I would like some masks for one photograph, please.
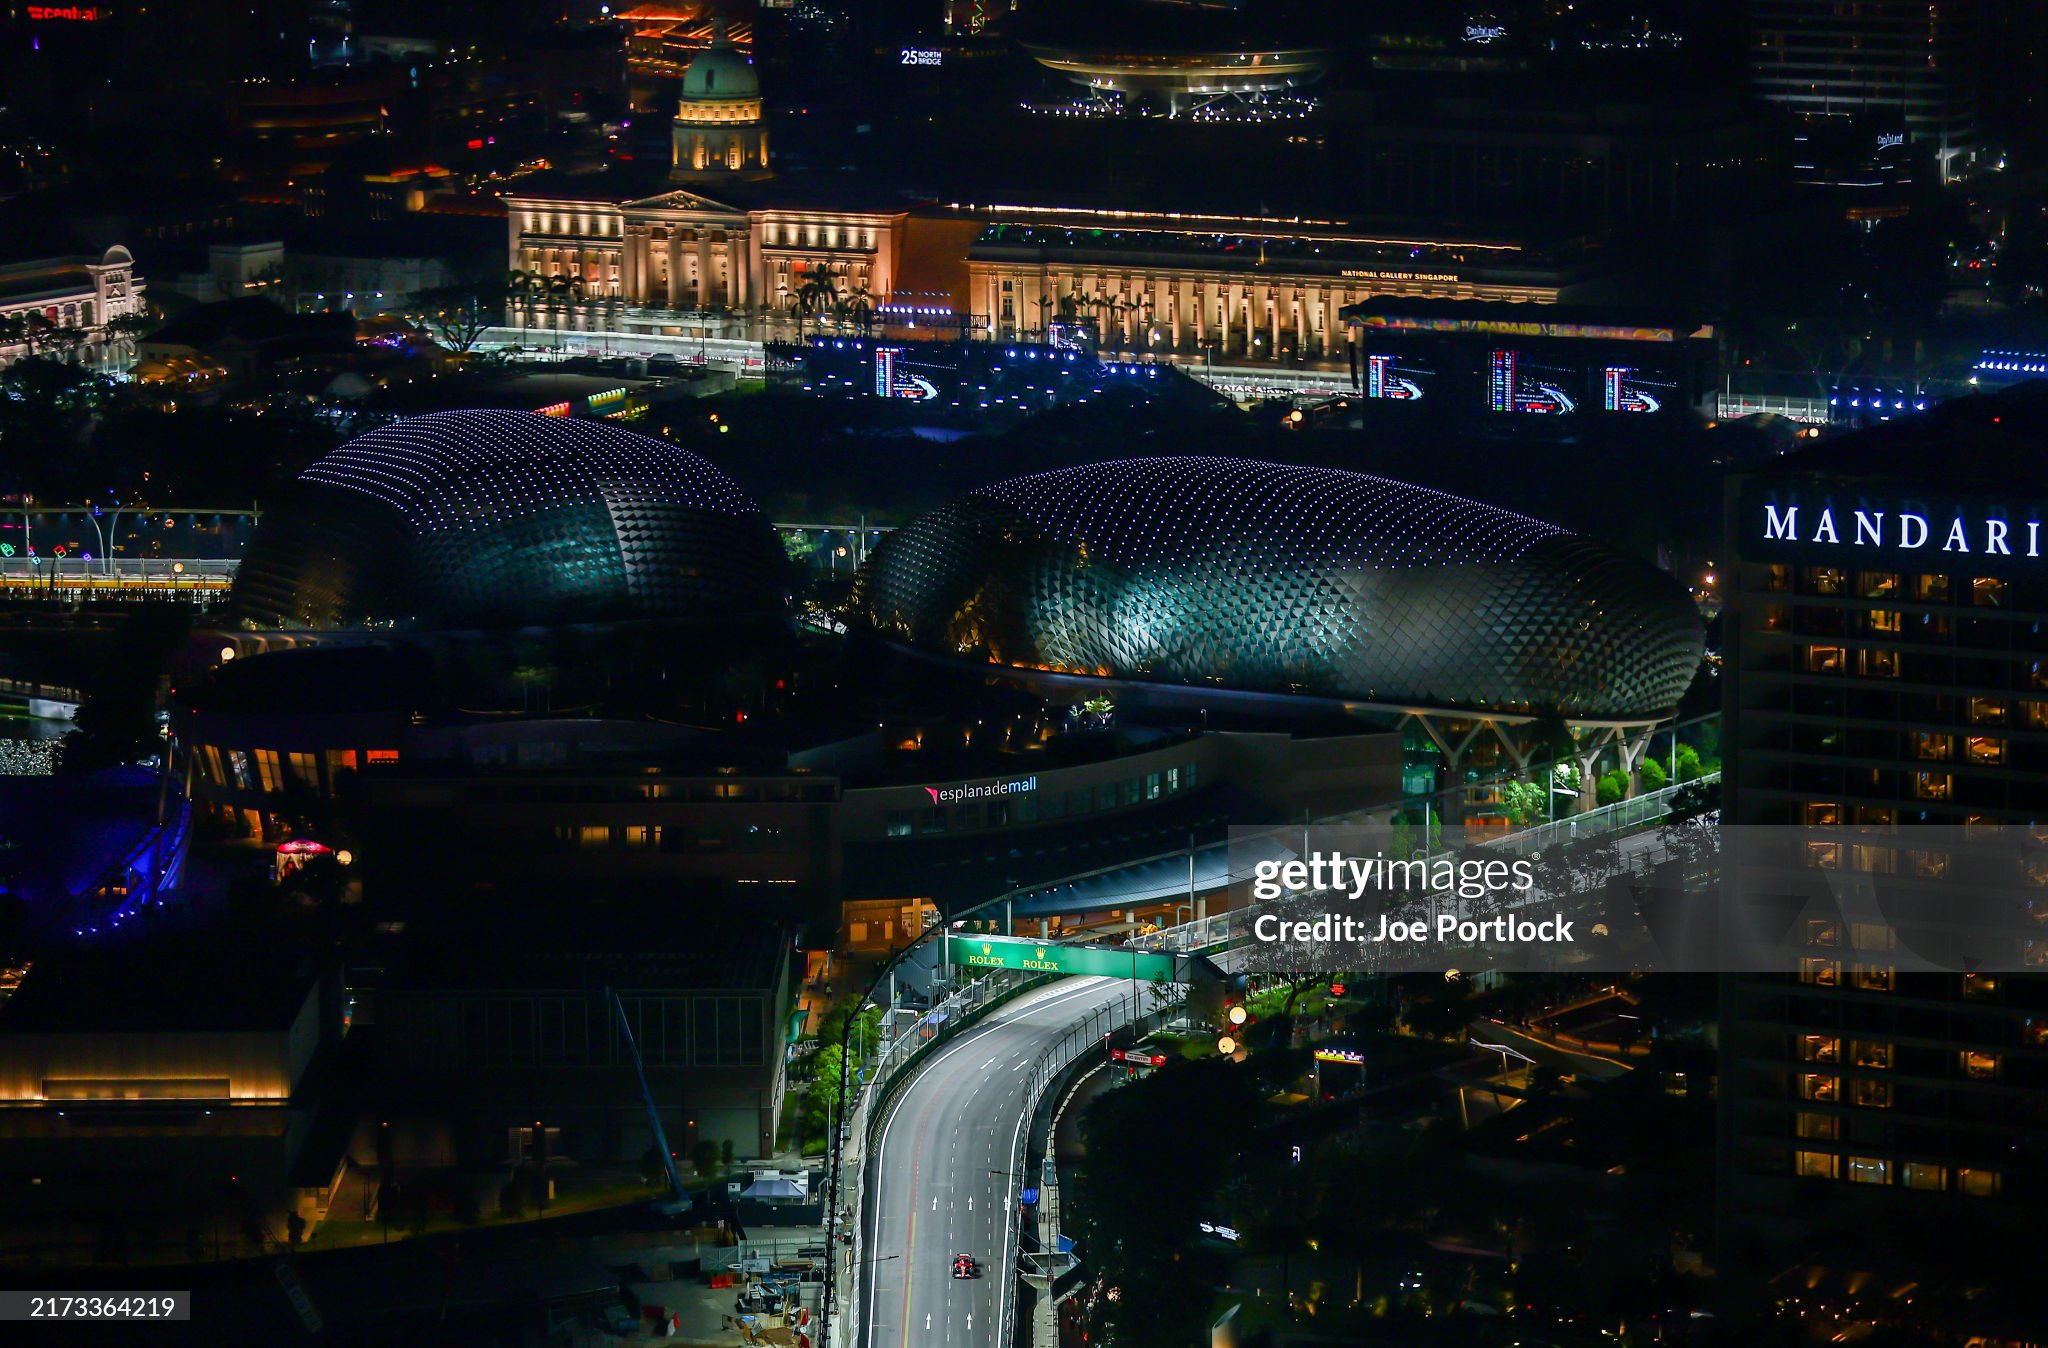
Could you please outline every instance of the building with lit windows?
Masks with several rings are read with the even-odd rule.
[[[1754,0],[1750,14],[1752,80],[1759,96],[1803,118],[1840,118],[1876,114],[1897,119],[1900,130],[1931,146],[1944,179],[1963,177],[1975,167],[1982,150],[1978,101],[1983,72],[1983,45],[1991,6],[1979,0],[1861,0],[1851,5],[1835,0]]]
[[[1237,360],[1340,360],[1349,349],[1341,310],[1372,298],[1471,300],[1547,305],[1558,303],[1591,278],[1585,260],[1511,240],[1377,231],[1344,222],[1020,206],[962,207],[985,222],[967,253],[968,299],[976,324],[1000,340],[1044,332],[1053,324],[1086,321],[1103,334],[1103,345],[1138,352]]]
[[[1957,886],[1956,900],[1978,898],[1969,881],[1946,874],[1948,854],[1882,845],[1921,826],[1951,826],[1960,839],[2035,839],[2048,810],[2048,514],[2034,466],[2048,437],[2048,386],[2037,383],[1949,404],[1822,444],[1730,485],[1725,549],[1724,823],[1856,829],[1853,868]],[[2021,972],[1899,972],[1892,929],[1823,919],[1807,924],[1810,953],[1798,973],[1723,976],[1720,1211],[1725,1237],[1783,1239],[1811,1230],[1821,1217],[1983,1222],[2038,1207],[2048,1189],[2048,1157],[2036,1140],[2048,1126],[2048,979],[2023,970],[2037,958],[2031,941],[2016,953]],[[1833,842],[1808,850],[1806,866],[1845,865]]]
[[[672,178],[685,182],[701,175],[714,176],[768,173],[768,134],[764,124],[761,92],[751,58],[739,53],[720,22],[709,47],[692,60],[684,73],[677,112],[672,121]]]
[[[132,345],[110,335],[108,326],[114,319],[146,313],[144,281],[136,272],[134,259],[126,248],[115,244],[96,257],[86,256],[51,257],[0,263],[0,368],[35,353],[58,355],[101,368],[123,368],[132,358]]]

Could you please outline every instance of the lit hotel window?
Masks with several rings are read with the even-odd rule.
[[[1895,678],[1899,677],[1899,657],[1896,651],[1866,649],[1858,652],[1858,672],[1866,677]]]
[[[1841,944],[1841,928],[1839,923],[1830,919],[1808,919],[1805,924],[1806,946],[1818,948],[1835,948]]]
[[[578,829],[578,847],[585,849],[600,849],[608,847],[611,841],[611,831],[608,825],[585,825]]]
[[[1838,1099],[1839,1089],[1839,1082],[1837,1077],[1809,1073],[1800,1076],[1800,1099],[1819,1102],[1833,1102]]]
[[[1891,1082],[1860,1080],[1852,1083],[1852,1103],[1860,1108],[1889,1109],[1892,1104],[1892,1091]]]
[[[1967,698],[1965,705],[1966,718],[1972,723],[1983,724],[2003,724],[2007,716],[2007,705],[2004,699],[1978,696]]]
[[[1807,846],[1807,866],[1811,869],[1840,869],[1842,864],[1843,848],[1839,842],[1823,841],[1808,841]]]
[[[1900,580],[1897,573],[1869,571],[1858,572],[1858,590],[1863,598],[1892,598],[1899,590]]]
[[[1865,613],[1864,618],[1866,629],[1874,633],[1895,634],[1902,630],[1902,616],[1898,610],[1873,609]]]
[[[1880,1158],[1851,1156],[1847,1160],[1847,1177],[1851,1183],[1877,1184],[1888,1184],[1890,1179],[1890,1161]]]
[[[1806,582],[1808,592],[1819,595],[1837,595],[1843,592],[1846,579],[1845,574],[1841,569],[1829,567],[1813,567],[1806,570]]]
[[[1802,1060],[1829,1063],[1839,1061],[1840,1039],[1834,1036],[1815,1034],[1803,1034],[1798,1039],[1799,1055]]]
[[[2005,760],[2006,742],[2000,738],[1984,736],[1968,736],[1965,742],[1965,756],[1969,762],[1991,765],[2003,764]]]
[[[1993,1080],[1999,1076],[2000,1058],[1996,1053],[1979,1050],[1964,1049],[1959,1054],[1960,1065],[1965,1077],[1974,1080]]]
[[[1980,1197],[1995,1197],[2001,1188],[2001,1174],[1995,1170],[1976,1168],[1959,1168],[1957,1172],[1957,1191],[1967,1196]]]
[[[1853,1065],[1859,1068],[1878,1070],[1889,1070],[1893,1065],[1893,1046],[1889,1043],[1856,1040],[1851,1042],[1851,1058]]]
[[[1809,826],[1831,826],[1840,824],[1842,820],[1840,805],[1836,803],[1820,802],[1806,803],[1804,823]]]
[[[1888,992],[1892,991],[1894,986],[1894,970],[1888,966],[1858,966],[1855,971],[1855,984],[1858,989],[1867,991]]]
[[[1912,860],[1914,877],[1925,879],[1940,879],[1946,877],[1952,861],[1947,851],[1915,849],[1910,854]]]
[[[1914,600],[1923,603],[1946,603],[1949,599],[1949,578],[1944,575],[1921,575],[1916,578],[1914,589]]]
[[[1953,756],[1954,740],[1952,735],[1943,733],[1919,732],[1913,736],[1914,756],[1919,759],[1936,761],[1947,760]]]
[[[1964,974],[1962,981],[1962,994],[1967,999],[1981,1001],[1995,1000],[1998,989],[1998,981],[1995,976],[1987,974]]]
[[[1902,1168],[1902,1182],[1908,1188],[1929,1191],[1942,1191],[1946,1189],[1947,1175],[1945,1166],[1922,1162],[1906,1162]]]
[[[1972,604],[1976,606],[2002,608],[2006,606],[2007,592],[2007,583],[2003,580],[1991,578],[1978,578],[1972,581]]]
[[[1896,813],[1893,807],[1860,805],[1855,808],[1855,824],[1864,827],[1890,827],[1896,823]]]
[[[1792,587],[1791,567],[1781,564],[1770,564],[1764,568],[1761,588],[1767,592],[1789,592]]]
[[[2029,699],[2020,703],[2021,723],[2026,727],[2032,729],[2048,729],[2048,701]]]
[[[1914,793],[1917,798],[1925,800],[1948,800],[1952,793],[1952,779],[1948,773],[1919,772],[1914,775]]]
[[[1829,987],[1837,986],[1840,982],[1840,965],[1838,961],[1815,956],[1802,957],[1800,976],[1802,981],[1818,986]]]
[[[277,751],[258,748],[254,753],[262,787],[265,792],[275,792],[280,790],[282,785]]]
[[[1800,1112],[1797,1116],[1797,1137],[1809,1140],[1835,1140],[1839,1137],[1840,1120],[1834,1116],[1811,1112]]]
[[[1808,1151],[1795,1152],[1795,1173],[1801,1177],[1833,1180],[1839,1177],[1839,1158],[1831,1153]]]
[[[1782,606],[1767,606],[1761,610],[1760,630],[1774,632],[1788,631],[1790,627],[1790,611]]]
[[[1813,646],[1806,649],[1806,671],[1818,673],[1838,673],[1842,671],[1845,661],[1845,650],[1838,646]]]

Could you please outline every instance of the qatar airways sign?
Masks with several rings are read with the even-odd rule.
[[[2043,525],[2033,512],[1949,511],[1856,508],[1764,502],[1758,505],[1755,520],[1761,541],[1829,545],[1895,552],[1931,551],[1970,556],[2040,558]]]

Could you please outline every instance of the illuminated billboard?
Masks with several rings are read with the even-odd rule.
[[[1638,368],[1608,366],[1602,370],[1602,410],[1609,412],[1652,414],[1678,406],[1678,391],[1676,381],[1663,371]]]
[[[1573,388],[1582,377],[1578,370],[1568,367],[1545,364],[1532,359],[1522,352],[1502,349],[1490,353],[1488,396],[1490,409],[1495,412],[1546,415],[1569,415],[1579,408]]]
[[[1369,355],[1365,363],[1367,397],[1409,401],[1421,400],[1424,396],[1427,383],[1433,376],[1433,371],[1414,362],[1389,355]]]
[[[939,389],[934,379],[903,359],[904,351],[899,348],[877,348],[875,355],[875,378],[874,391],[876,396],[908,399],[916,401],[929,401],[939,398]]]

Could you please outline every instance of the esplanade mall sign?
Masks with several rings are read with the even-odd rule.
[[[1887,500],[1858,493],[1824,492],[1806,493],[1781,487],[1752,494],[1740,507],[1738,543],[1744,553],[1760,558],[1783,552],[1815,561],[1834,560],[1865,565],[1895,564],[1954,568],[1960,564],[1994,571],[2040,561],[2048,544],[2047,511],[2037,505],[1918,497]]]

